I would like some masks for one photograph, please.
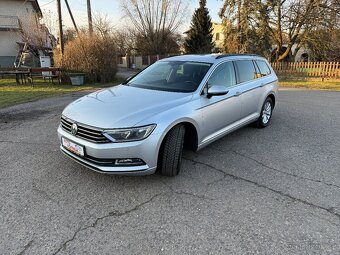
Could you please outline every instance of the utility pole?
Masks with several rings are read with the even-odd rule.
[[[88,20],[89,32],[91,36],[93,33],[93,29],[92,20],[91,5],[90,0],[87,0],[87,4]]]
[[[61,54],[63,57],[64,51],[64,42],[63,33],[62,22],[61,5],[60,0],[57,0],[57,8],[58,14],[59,30],[59,41],[61,50]]]

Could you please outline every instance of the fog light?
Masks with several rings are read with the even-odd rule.
[[[123,159],[116,159],[115,161],[115,165],[118,166],[135,166],[144,165],[145,163],[144,161],[138,158],[127,158]]]

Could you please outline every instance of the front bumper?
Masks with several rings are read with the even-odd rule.
[[[156,134],[151,134],[147,139],[133,142],[117,143],[108,143],[100,144],[87,141],[72,135],[64,130],[59,125],[58,132],[59,142],[63,136],[64,137],[80,145],[84,146],[85,154],[86,156],[98,159],[104,159],[135,158],[141,158],[145,163],[144,165],[136,166],[103,166],[87,159],[87,157],[82,157],[74,154],[66,149],[61,145],[60,150],[67,156],[79,163],[97,172],[111,174],[134,175],[142,175],[153,174],[156,170],[160,136]]]

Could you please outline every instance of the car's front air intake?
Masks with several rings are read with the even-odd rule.
[[[110,143],[111,141],[105,137],[102,133],[102,130],[84,125],[71,120],[72,119],[68,119],[63,116],[61,118],[61,125],[62,129],[75,136],[92,142],[99,143]],[[72,125],[76,123],[76,128],[73,128],[73,131],[72,129]]]

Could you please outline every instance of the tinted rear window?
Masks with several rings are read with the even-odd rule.
[[[236,66],[238,70],[239,78],[239,83],[240,83],[252,80],[256,78],[256,71],[253,63],[252,60],[238,60],[240,61],[235,61]]]
[[[265,61],[257,60],[256,59],[256,63],[259,68],[261,76],[265,76],[270,74],[271,73],[270,69]]]

